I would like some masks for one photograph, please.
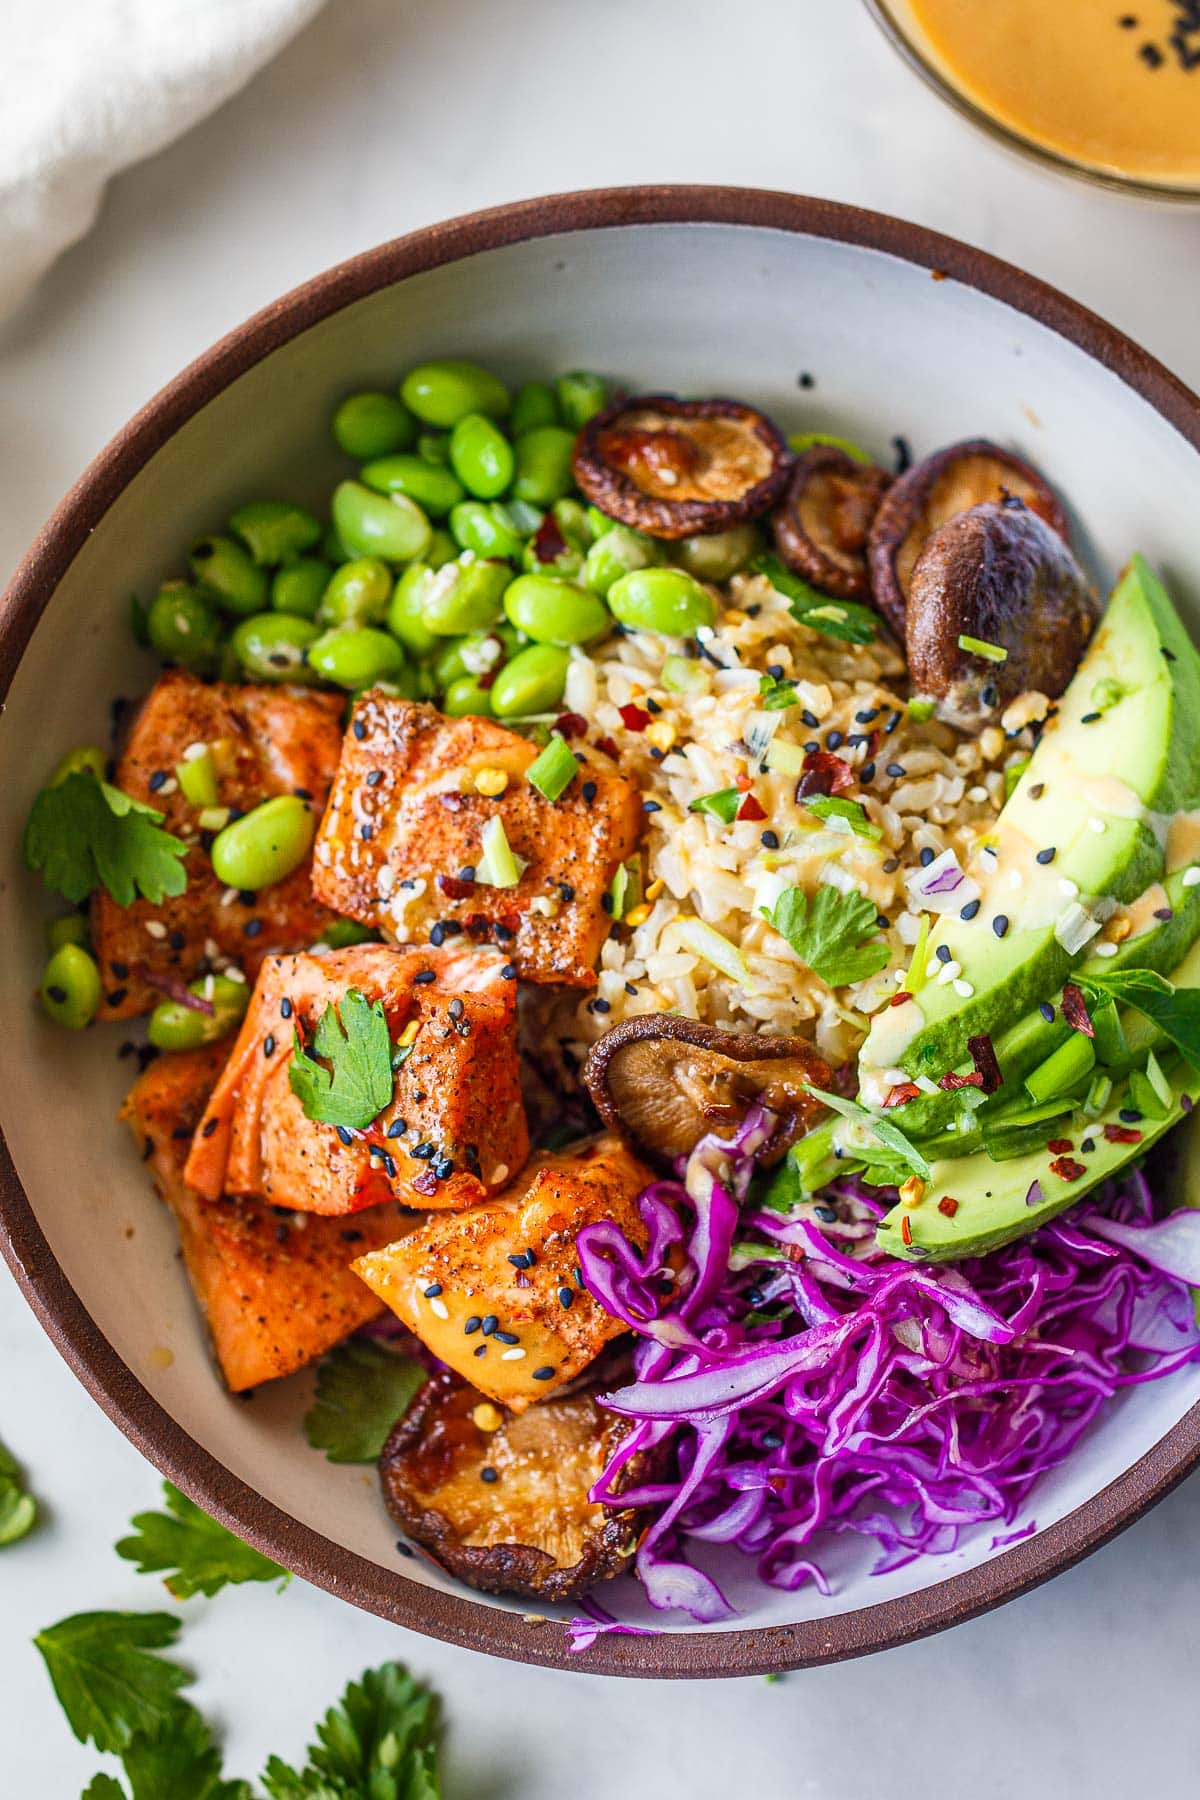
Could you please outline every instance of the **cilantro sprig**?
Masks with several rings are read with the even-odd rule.
[[[132,1518],[134,1534],[121,1539],[115,1547],[118,1555],[135,1564],[141,1573],[166,1572],[165,1586],[175,1599],[184,1600],[198,1594],[211,1597],[228,1584],[279,1581],[282,1588],[291,1580],[290,1572],[243,1541],[203,1511],[168,1481],[163,1484],[166,1512],[142,1512]]]
[[[242,1780],[227,1780],[222,1776],[221,1755],[203,1718],[193,1706],[183,1701],[176,1704],[153,1733],[135,1736],[122,1754],[123,1768],[129,1784],[128,1790],[114,1777],[106,1773],[95,1775],[80,1800],[159,1800],[187,1796],[187,1800],[255,1800],[250,1785]]]
[[[396,1663],[388,1663],[349,1684],[339,1703],[330,1709],[316,1729],[317,1742],[308,1748],[306,1765],[300,1772],[272,1756],[264,1772],[263,1785],[270,1800],[439,1800],[438,1745],[440,1734],[440,1708],[436,1697]]]
[[[329,1461],[337,1463],[375,1463],[393,1427],[406,1411],[428,1371],[416,1359],[390,1351],[369,1339],[349,1339],[325,1356],[318,1367],[315,1400],[303,1423],[309,1446],[324,1451]]]
[[[56,1694],[76,1738],[101,1750],[120,1754],[127,1750],[135,1736],[154,1737],[172,1718],[178,1690],[191,1679],[185,1670],[155,1653],[174,1645],[180,1632],[180,1620],[166,1613],[129,1613],[97,1611],[73,1615],[38,1633],[34,1641],[45,1663]]]
[[[834,988],[866,979],[886,966],[891,956],[888,947],[875,938],[880,926],[875,905],[857,890],[844,894],[829,884],[822,884],[811,897],[796,886],[785,891],[771,909],[761,908],[765,917],[813,972]]]
[[[18,1465],[0,1442],[0,1548],[15,1542],[27,1534],[35,1522],[38,1508],[32,1495],[25,1490]]]
[[[312,1055],[305,1051],[298,1032],[294,1032],[294,1054],[288,1068],[289,1082],[309,1119],[349,1129],[363,1129],[392,1101],[394,1083],[392,1048],[382,1002],[370,1002],[359,990],[350,988],[337,1006],[328,1006],[318,1021],[311,1039]]]
[[[1195,1069],[1200,1070],[1200,988],[1178,988],[1162,975],[1148,969],[1128,969],[1090,975],[1081,984],[1087,996],[1107,996],[1118,1004],[1129,1006],[1141,1013],[1160,1029]]]
[[[40,873],[47,886],[77,905],[99,887],[104,887],[118,905],[129,906],[138,894],[155,904],[186,891],[187,879],[183,863],[188,846],[161,828],[163,814],[140,802],[91,773],[75,772],[59,783],[43,789],[35,799],[24,833],[23,852],[27,867]]]
[[[875,639],[878,617],[869,607],[823,593],[789,570],[777,556],[764,553],[751,564],[752,571],[764,575],[774,588],[789,599],[791,615],[799,622],[825,635],[854,644],[869,644]]]

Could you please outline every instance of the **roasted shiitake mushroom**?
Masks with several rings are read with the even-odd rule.
[[[599,1407],[590,1388],[547,1399],[518,1416],[498,1407],[448,1370],[429,1377],[386,1443],[379,1465],[385,1502],[392,1517],[409,1537],[426,1547],[445,1570],[484,1592],[520,1594],[555,1602],[583,1592],[628,1567],[641,1523],[638,1512],[597,1506],[587,1497],[632,1423]],[[628,1488],[646,1478],[647,1460],[639,1455],[623,1469],[620,1483]]]
[[[865,599],[870,590],[866,551],[871,524],[892,478],[884,469],[858,462],[836,445],[817,444],[797,457],[787,492],[772,521],[776,546],[787,565],[822,591],[847,599]]]
[[[916,691],[943,701],[956,714],[967,718],[988,706],[1001,706],[1031,688],[1054,698],[1064,691],[1096,625],[1098,612],[1095,596],[1067,544],[1044,520],[1018,500],[980,504],[952,517],[929,537],[913,569],[908,593],[906,643],[910,674]]]
[[[1006,494],[1021,500],[1066,541],[1067,525],[1061,502],[1039,473],[1017,455],[985,440],[968,440],[945,448],[912,467],[892,484],[875,514],[868,541],[868,561],[873,601],[902,643],[906,635],[906,608],[913,570],[928,538],[950,518],[979,504],[1000,502]]]
[[[765,513],[775,503],[788,477],[789,455],[782,436],[762,413],[733,400],[684,401],[668,396],[641,396],[619,401],[594,417],[579,434],[574,453],[575,480],[588,499],[608,516],[653,537],[672,541],[721,531]]]
[[[604,1034],[591,1049],[583,1074],[587,1089],[604,1123],[659,1159],[669,1161],[691,1150],[700,1136],[711,1131],[732,1133],[755,1102],[775,1114],[778,1124],[760,1159],[778,1161],[821,1109],[804,1084],[827,1089],[832,1078],[830,1068],[806,1039],[731,1032],[674,1014],[645,1014],[624,1020]]]

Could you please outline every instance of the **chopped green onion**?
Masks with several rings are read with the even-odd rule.
[[[1055,1099],[1073,1090],[1095,1065],[1096,1053],[1092,1039],[1076,1030],[1040,1064],[1025,1077],[1024,1085],[1032,1101],[1039,1103]]]
[[[1112,1094],[1114,1084],[1111,1077],[1101,1071],[1097,1071],[1089,1087],[1082,1109],[1086,1116],[1097,1119],[1107,1108]]]
[[[199,808],[216,807],[219,801],[219,792],[216,765],[210,748],[204,744],[195,755],[186,757],[174,767],[183,797],[194,807]]]
[[[694,917],[674,920],[667,930],[672,943],[692,952],[747,991],[753,991],[754,984],[748,967],[739,949],[713,927]]]
[[[699,797],[688,804],[688,811],[710,815],[727,824],[734,821],[741,798],[739,790],[734,786]]]
[[[800,746],[777,737],[772,739],[766,753],[765,760],[768,769],[790,778],[798,777],[803,773],[807,752]]]
[[[817,432],[791,434],[787,439],[789,447],[796,455],[816,446],[830,446],[840,450],[852,460],[862,465],[870,466],[873,460],[869,453],[853,441],[833,434]]]
[[[617,867],[608,889],[611,905],[610,917],[619,922],[629,912],[640,903],[642,896],[641,864],[637,857]]]
[[[973,654],[992,662],[999,664],[1007,661],[1009,653],[1006,648],[965,634],[959,634],[957,641],[958,648],[966,653]]]
[[[1129,1076],[1128,1095],[1130,1105],[1145,1117],[1155,1120],[1165,1118],[1170,1110],[1170,1103],[1164,1103],[1148,1076],[1139,1070],[1133,1070]]]
[[[1111,1001],[1103,1002],[1098,1003],[1092,1002],[1091,1013],[1097,1062],[1102,1065],[1111,1066],[1122,1062],[1128,1054],[1128,1044],[1116,1004]]]
[[[1007,766],[1004,771],[1005,795],[1006,801],[1010,798],[1029,764],[1030,759],[1026,757]]]
[[[511,848],[500,815],[494,814],[486,821],[481,834],[481,854],[476,866],[476,883],[504,888],[515,886],[519,881],[524,865]]]
[[[760,704],[763,711],[772,711],[783,710],[800,703],[794,681],[764,675],[760,680],[759,688]]]
[[[903,984],[903,990],[915,994],[927,981],[926,966],[928,955],[928,942],[931,925],[931,914],[921,914],[918,934],[913,947],[909,968]]]
[[[673,653],[664,660],[660,675],[662,686],[670,692],[685,694],[707,692],[711,686],[711,680],[707,669],[700,660]]]
[[[869,819],[860,803],[831,796],[815,796],[802,802],[806,809],[821,820],[840,819],[845,820],[849,831],[864,838],[879,839],[882,835],[882,828]]]
[[[197,823],[200,830],[208,832],[220,832],[229,823],[231,815],[231,809],[227,807],[216,806],[203,808],[198,814]]]
[[[526,771],[528,782],[551,803],[560,798],[577,775],[579,766],[564,738],[559,733],[553,733],[547,745]]]
[[[1148,1055],[1145,1074],[1149,1084],[1164,1107],[1168,1112],[1175,1102],[1172,1088],[1153,1050]]]
[[[907,703],[907,713],[910,720],[920,723],[925,722],[932,718],[935,712],[935,702],[931,699],[912,697]]]

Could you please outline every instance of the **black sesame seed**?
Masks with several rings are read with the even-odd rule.
[[[767,674],[775,680],[779,680],[783,678],[785,673],[784,665],[777,663],[773,663],[767,666]]]
[[[645,704],[648,711],[653,715],[660,715],[663,709],[660,704],[650,697],[646,697]]]
[[[1096,1147],[1094,1139],[1089,1137],[1082,1140],[1080,1147],[1082,1153],[1089,1154],[1093,1152]]]
[[[884,861],[882,865],[882,869],[884,873],[894,873],[899,867],[899,858],[891,857]]]
[[[491,1484],[497,1482],[499,1478],[498,1472],[494,1467],[488,1466],[483,1466],[480,1471],[480,1477],[483,1482]]]
[[[478,1348],[475,1349],[474,1354],[477,1358],[486,1355],[487,1345],[482,1343]]]
[[[1124,1108],[1119,1111],[1118,1117],[1122,1122],[1131,1124],[1139,1122],[1142,1118],[1141,1112],[1134,1108]]]
[[[405,1135],[408,1128],[404,1119],[396,1118],[387,1127],[386,1136],[391,1140]]]
[[[558,1290],[558,1299],[561,1306],[568,1310],[573,1303],[574,1297],[574,1291],[569,1287],[564,1286]]]
[[[430,1164],[436,1178],[440,1181],[448,1180],[454,1171],[454,1164],[452,1160],[444,1155],[439,1158],[435,1159]]]
[[[273,1055],[276,1045],[275,1035],[268,1033],[264,1039],[263,1044],[263,1053],[265,1057],[269,1057]]]
[[[1044,1001],[1039,1004],[1039,1011],[1044,1020],[1048,1023],[1053,1023],[1055,1016],[1055,1008],[1051,1003]]]
[[[820,750],[820,745],[819,740],[814,739],[805,742],[803,746],[806,752],[814,753]]]
[[[855,748],[869,744],[870,740],[868,735],[860,733],[852,733],[846,738],[846,742],[849,747]]]
[[[461,997],[456,997],[449,1002],[448,1013],[452,1019],[457,1019],[462,1017],[465,1009],[464,1002]]]
[[[1044,866],[1052,863],[1056,855],[1056,847],[1050,846],[1037,852],[1035,859],[1037,863]]]
[[[505,963],[500,970],[501,978],[507,980],[515,980],[517,977],[517,971],[514,965],[510,963]]]
[[[186,936],[182,931],[174,930],[169,934],[168,941],[168,945],[172,950],[177,951],[183,949],[186,943]]]
[[[903,475],[912,464],[912,455],[911,448],[906,438],[900,435],[892,436],[891,442],[895,455],[895,470],[898,475]]]
[[[256,904],[257,894],[255,890],[245,889],[238,891],[238,900],[241,905],[248,907],[252,907]]]
[[[67,1000],[67,991],[59,985],[55,984],[47,988],[47,996],[56,1004],[61,1004]]]
[[[934,860],[935,854],[932,848],[926,847],[920,851],[919,858],[920,865],[923,867],[929,866]]]
[[[952,959],[952,954],[948,945],[944,944],[937,946],[935,953],[937,960],[943,964],[949,963]]]
[[[124,1002],[127,997],[127,989],[123,987],[109,992],[106,996],[107,1003],[114,1007],[118,1007]]]
[[[464,1321],[463,1330],[465,1335],[471,1335],[480,1330],[482,1321],[479,1315],[471,1315]]]
[[[244,929],[244,935],[248,938],[253,939],[260,935],[263,929],[263,922],[259,919],[252,919],[245,924]]]
[[[1162,53],[1155,44],[1148,42],[1140,46],[1138,54],[1142,61],[1151,69],[1156,69],[1162,66],[1164,59]]]
[[[1099,711],[1094,711],[1081,716],[1080,723],[1085,724],[1096,722],[1103,716]]]
[[[571,884],[566,882],[559,882],[558,887],[561,900],[565,903],[569,903],[573,901],[575,897],[575,890]]]
[[[369,771],[366,777],[366,785],[373,788],[379,785],[383,779],[383,771],[379,769],[374,769]]]
[[[611,1006],[608,1001],[600,997],[596,997],[589,1004],[592,1011],[599,1014],[606,1014],[611,1011]]]
[[[1165,922],[1170,921],[1174,916],[1172,907],[1166,906],[1161,908],[1155,909],[1153,916],[1158,920]]]
[[[396,1164],[392,1156],[385,1151],[380,1151],[385,1169],[389,1179],[395,1179],[397,1172]]]
[[[219,1120],[216,1116],[206,1121],[201,1130],[201,1134],[202,1138],[209,1138],[218,1128]]]
[[[349,1129],[341,1125],[335,1127],[336,1133],[343,1145],[350,1145],[353,1141],[352,1134]]]
[[[1165,646],[1160,646],[1160,652],[1164,659],[1173,662],[1177,660],[1175,653]]]
[[[509,1254],[506,1259],[512,1266],[519,1269],[523,1269],[527,1267],[525,1255],[523,1252]]]
[[[827,746],[831,751],[840,748],[844,740],[841,732],[835,729],[828,732],[826,736],[826,742]]]
[[[457,879],[463,882],[474,883],[476,876],[476,869],[474,865],[464,865],[458,872]]]
[[[1033,800],[1038,800],[1043,796],[1045,789],[1045,783],[1035,783],[1029,790],[1029,798]]]
[[[1002,938],[1006,935],[1009,928],[1009,920],[1007,915],[999,914],[994,917],[992,921],[992,928],[994,933],[998,938]]]
[[[764,847],[770,850],[776,850],[779,846],[779,839],[777,833],[770,829],[764,829],[760,835],[760,840]]]
[[[906,776],[906,766],[896,761],[892,761],[885,766],[885,774],[893,778],[900,778]]]
[[[366,735],[366,726],[361,720],[356,718],[353,722],[352,729],[356,740],[362,741]]]
[[[444,924],[438,921],[429,930],[429,942],[435,947],[439,947],[444,943],[446,935]]]
[[[397,1540],[395,1546],[397,1552],[406,1558],[411,1558],[416,1554],[411,1546],[406,1543],[402,1540]]]
[[[868,784],[874,779],[876,772],[876,766],[873,761],[864,764],[860,771],[860,783],[864,785]]]
[[[368,823],[363,823],[360,828],[360,837],[362,841],[367,842],[371,841],[373,834],[373,827]]]
[[[427,985],[433,982],[436,977],[436,972],[431,969],[423,969],[417,971],[412,978],[415,985]]]
[[[825,1203],[819,1203],[814,1208],[815,1216],[824,1223],[836,1222],[837,1214],[834,1208]]]
[[[123,962],[114,961],[110,963],[110,968],[113,975],[118,981],[127,981],[129,974],[129,967]]]
[[[624,982],[624,990],[628,995],[635,996],[638,991],[636,985],[629,981]]]
[[[491,1334],[496,1342],[508,1346],[516,1346],[519,1342],[519,1335],[498,1328]]]
[[[653,800],[645,800],[643,803],[643,811],[648,814],[652,814],[662,810],[661,804]]]
[[[167,771],[159,769],[152,772],[148,781],[148,787],[151,792],[156,792],[161,789],[168,779]]]
[[[960,911],[960,918],[965,921],[973,920],[977,915],[980,909],[981,903],[980,899],[974,899],[965,904]]]
[[[774,1432],[764,1433],[760,1441],[763,1447],[770,1450],[781,1448],[783,1443],[782,1437],[778,1434]]]
[[[902,718],[902,713],[897,710],[893,710],[889,715],[884,727],[885,734],[891,735],[897,728]]]
[[[443,1290],[441,1283],[435,1282],[429,1285],[423,1292],[426,1299],[432,1299],[440,1296]]]
[[[414,1158],[425,1160],[432,1160],[437,1154],[436,1146],[431,1142],[424,1140],[413,1147],[411,1154]]]
[[[992,684],[988,684],[981,690],[981,702],[988,707],[993,707],[998,703],[999,697],[998,689]]]
[[[532,1372],[532,1379],[538,1381],[546,1381],[552,1379],[555,1374],[554,1368],[550,1366],[544,1366]]]
[[[282,1018],[286,1020],[291,1018],[293,1014],[293,1005],[290,999],[285,996],[282,1000],[280,1006],[280,1013]]]
[[[811,730],[819,728],[819,719],[810,709],[804,709],[801,715],[802,723]]]
[[[583,783],[581,789],[582,796],[585,802],[590,805],[594,801],[597,791],[597,784],[590,780]]]
[[[489,1337],[495,1333],[499,1325],[499,1321],[496,1315],[489,1314],[484,1316],[481,1322],[481,1329],[484,1336]]]

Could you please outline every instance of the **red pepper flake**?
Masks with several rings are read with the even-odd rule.
[[[620,706],[618,710],[623,722],[627,729],[639,733],[645,730],[651,721],[652,715],[647,711],[632,703]]]
[[[472,896],[475,891],[475,883],[456,877],[440,874],[436,878],[436,884],[439,890],[452,899],[462,899]]]
[[[606,735],[596,740],[595,747],[614,760],[620,760],[620,752],[616,743],[611,737]]]
[[[1074,1145],[1072,1140],[1064,1138],[1056,1138],[1047,1141],[1047,1149],[1054,1154],[1059,1155],[1073,1151]]]
[[[477,686],[483,691],[489,690],[495,683],[498,671],[493,669],[483,672],[476,677]]]
[[[753,777],[746,773],[741,773],[735,777],[735,786],[738,792],[743,794],[749,792],[753,785]]]
[[[1062,1014],[1068,1025],[1090,1037],[1094,1037],[1094,1027],[1087,1010],[1082,991],[1074,984],[1068,983],[1063,986],[1062,997]]]
[[[906,1105],[920,1096],[921,1090],[914,1082],[895,1084],[882,1102],[885,1109]]]
[[[1051,1170],[1065,1182],[1070,1182],[1075,1180],[1085,1173],[1085,1165],[1066,1155],[1062,1155],[1055,1158],[1050,1165]]]
[[[968,1074],[960,1074],[950,1070],[940,1078],[938,1085],[943,1091],[955,1091],[969,1087],[983,1087],[983,1075],[977,1069]]]
[[[761,821],[768,816],[767,812],[752,793],[747,793],[740,804],[736,815],[737,821]]]
[[[944,1196],[938,1203],[938,1211],[948,1218],[954,1217],[959,1207],[958,1200],[950,1196]]]
[[[895,994],[889,999],[888,1004],[891,1008],[907,1003],[913,999],[913,995],[907,991],[901,990]]]
[[[533,540],[533,553],[539,563],[553,563],[568,550],[568,545],[552,513],[547,513]]]
[[[911,1226],[909,1218],[907,1214],[903,1214],[901,1218],[900,1227],[902,1241],[906,1246],[911,1245],[912,1239]]]
[[[799,800],[815,796],[835,796],[846,792],[856,784],[852,767],[842,759],[823,749],[806,753],[802,774],[797,782],[795,797]]]
[[[438,1190],[438,1181],[432,1170],[426,1167],[411,1179],[410,1185],[412,1189],[426,1196],[433,1196]]]
[[[585,736],[587,728],[587,720],[581,715],[574,712],[566,711],[559,715],[555,723],[555,729],[566,739],[570,739]]]
[[[985,1094],[992,1094],[1003,1085],[1003,1078],[989,1034],[983,1033],[969,1038],[966,1044],[976,1070],[982,1077],[982,1089]]]
[[[1107,1142],[1125,1144],[1132,1144],[1142,1141],[1143,1133],[1135,1128],[1112,1124],[1105,1124],[1103,1128],[1103,1134]]]

